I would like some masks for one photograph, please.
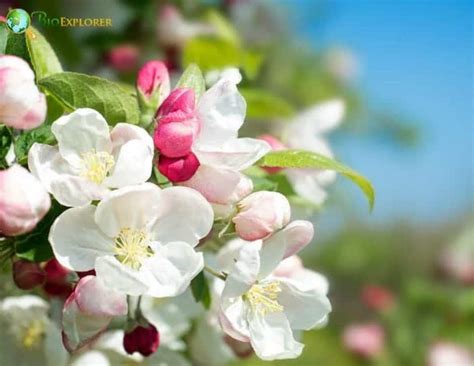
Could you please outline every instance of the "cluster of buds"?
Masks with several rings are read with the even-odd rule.
[[[191,150],[191,148],[199,132],[200,124],[195,105],[196,103],[194,90],[186,88],[178,88],[173,90],[160,107],[156,116],[156,127],[154,135],[154,142],[156,147],[160,152],[158,167],[160,173],[167,177],[173,183],[186,181],[192,177],[200,165],[199,161],[195,155]]]

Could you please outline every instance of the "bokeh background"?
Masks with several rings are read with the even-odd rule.
[[[473,185],[474,153],[473,31],[474,5],[473,1],[423,0],[416,1],[336,0],[259,0],[197,1],[71,0],[5,1],[0,2],[0,14],[10,7],[45,11],[49,16],[94,17],[113,18],[113,27],[99,29],[46,27],[32,21],[50,40],[66,70],[92,73],[127,83],[133,82],[136,71],[144,61],[154,58],[166,59],[171,69],[178,73],[188,63],[196,61],[206,72],[230,66],[239,66],[246,77],[242,85],[250,106],[246,134],[252,135],[275,129],[303,109],[330,98],[343,98],[349,108],[343,125],[328,137],[336,157],[366,175],[378,191],[373,213],[368,213],[365,200],[353,185],[340,178],[330,190],[330,198],[323,208],[311,216],[318,230],[314,243],[302,254],[305,265],[325,274],[331,282],[330,297],[334,308],[328,327],[304,334],[306,346],[303,357],[295,361],[273,362],[278,365],[427,365],[437,348],[460,353],[474,349],[474,240]],[[238,365],[260,365],[266,362],[252,358],[239,360]],[[307,207],[294,207],[297,214],[307,214]]]

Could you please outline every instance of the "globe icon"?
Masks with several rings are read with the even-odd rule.
[[[6,24],[11,31],[15,33],[21,33],[25,32],[30,25],[31,20],[29,14],[25,10],[21,9],[13,9],[8,12]]]

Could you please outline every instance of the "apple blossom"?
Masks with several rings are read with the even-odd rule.
[[[2,330],[0,333],[0,344],[1,364],[7,366],[24,365],[66,366],[67,360],[67,351],[61,346],[60,330],[52,320],[48,318],[49,304],[39,297],[32,295],[25,295],[16,297],[7,297],[0,301],[0,325]]]
[[[0,171],[0,232],[7,236],[13,236],[22,234],[31,231],[46,214],[50,208],[51,204],[50,196],[41,184],[39,180],[26,169],[16,164],[7,169]]]
[[[18,57],[7,55],[0,55],[0,122],[12,128],[26,130],[32,129],[42,124],[45,120],[47,107],[45,95],[39,91],[34,80],[35,76],[33,71],[26,61]]]
[[[136,86],[139,102],[142,109],[146,109],[150,108],[154,112],[170,93],[170,82],[168,70],[164,63],[156,60],[146,62],[139,70],[136,82]]]
[[[288,278],[274,276],[272,273],[284,257],[294,254],[295,248],[301,248],[302,239],[298,238],[300,230],[288,227],[275,234],[264,242],[257,241],[247,245],[243,245],[227,277],[225,287],[222,294],[219,316],[222,328],[231,337],[244,342],[250,342],[257,356],[265,360],[284,359],[297,357],[302,353],[303,345],[294,339],[294,331],[301,330],[308,330],[317,326],[326,319],[327,315],[331,310],[331,306],[324,292],[317,288],[305,288],[299,281]]]
[[[109,50],[107,55],[107,59],[110,66],[114,69],[119,72],[130,72],[136,69],[138,62],[140,52],[139,48],[135,45],[131,44],[121,44]]]
[[[370,308],[374,310],[382,311],[390,309],[394,305],[395,301],[393,293],[388,289],[380,286],[372,285],[366,285],[362,290],[361,296],[364,303]]]
[[[100,113],[91,109],[80,109],[60,118],[52,124],[52,131],[58,142],[58,146],[53,146],[36,143],[31,147],[28,157],[29,168],[58,202],[65,206],[73,207],[86,205],[92,201],[101,199],[112,188],[118,188],[144,182],[150,177],[152,169],[153,149],[153,141],[144,129],[127,123],[118,123],[110,133],[107,123]]]
[[[100,334],[104,332],[114,316],[123,315],[127,314],[128,307],[127,305],[126,296],[106,287],[100,279],[94,276],[86,276],[79,281],[74,291],[68,298],[64,304],[62,320],[63,338],[63,342],[66,348],[71,352],[75,351],[90,343],[97,338]]]
[[[343,339],[344,346],[351,352],[367,359],[372,359],[379,355],[384,346],[384,330],[378,323],[368,323],[366,324],[353,324],[349,326],[344,330]]]
[[[445,366],[449,365],[458,366],[472,366],[474,363],[474,353],[467,348],[461,345],[455,343],[443,341],[440,341],[433,344],[429,349],[427,356],[427,366]]]
[[[236,86],[241,80],[241,75],[237,72],[232,73],[228,72],[223,74],[220,80],[204,93],[198,103],[197,109],[198,117],[201,123],[200,130],[192,146],[192,150],[201,164],[196,173],[191,179],[180,184],[196,189],[201,192],[210,203],[225,204],[234,203],[242,198],[242,191],[249,193],[247,189],[242,190],[242,182],[246,180],[239,172],[251,166],[270,150],[270,146],[265,141],[249,138],[238,138],[238,131],[244,122],[246,110],[246,103]],[[220,189],[209,189],[206,182],[211,182]]]
[[[55,256],[64,267],[77,271],[84,271],[95,269],[97,275],[109,288],[131,295],[141,295],[146,294],[156,297],[176,296],[184,291],[192,280],[204,267],[202,253],[196,253],[193,248],[202,237],[206,236],[212,227],[213,215],[211,206],[197,191],[184,187],[171,187],[162,190],[152,183],[145,183],[140,185],[121,188],[106,195],[97,206],[88,205],[70,209],[61,214],[52,225],[49,238]]]
[[[232,220],[235,225],[236,232],[242,239],[251,241],[264,238],[285,226],[289,222],[291,213],[290,205],[287,199],[281,193],[275,192],[259,191],[261,192],[255,192],[238,202],[237,207],[238,213],[234,216]]]

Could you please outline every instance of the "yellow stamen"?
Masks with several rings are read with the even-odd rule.
[[[81,175],[94,183],[101,184],[115,164],[114,159],[112,155],[106,152],[102,151],[97,152],[94,148],[93,150],[81,154],[82,159],[81,162]]]
[[[268,283],[262,284],[257,284],[253,285],[250,289],[244,296],[244,300],[248,301],[253,311],[257,312],[263,316],[264,316],[268,313],[279,312],[283,311],[283,306],[278,303],[277,299],[280,292],[281,292],[280,283],[279,281],[273,281]]]
[[[152,252],[149,246],[149,241],[146,231],[128,228],[123,228],[115,239],[115,252],[118,260],[122,263],[129,266],[135,270],[140,268],[142,260],[152,255]]]
[[[38,320],[34,320],[30,325],[26,327],[22,335],[21,340],[22,345],[27,349],[37,348],[45,331],[44,327],[44,323]]]

